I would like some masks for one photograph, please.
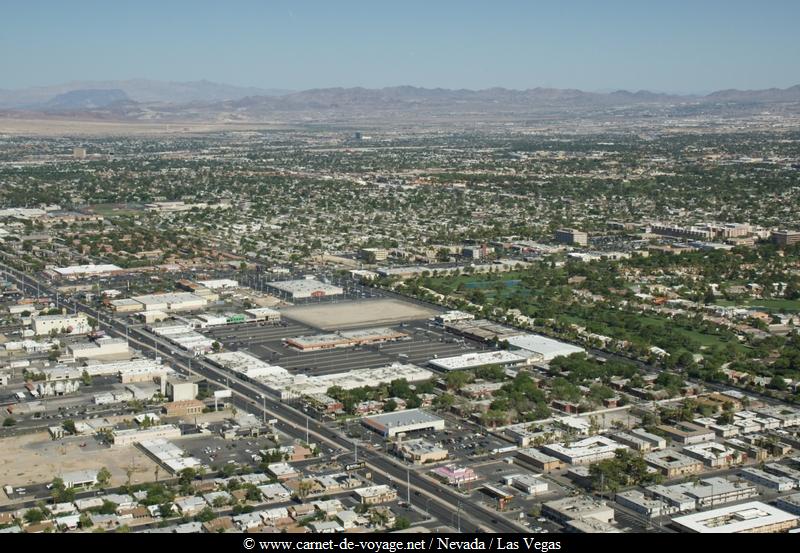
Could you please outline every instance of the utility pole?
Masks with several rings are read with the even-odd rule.
[[[309,445],[310,445],[309,431],[309,418],[310,417],[306,416],[306,444]]]

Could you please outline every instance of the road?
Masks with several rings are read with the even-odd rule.
[[[334,447],[349,450],[354,446],[348,438],[316,421],[291,406],[271,398],[266,389],[254,383],[246,382],[216,367],[202,358],[196,358],[175,349],[174,345],[139,328],[131,327],[113,317],[106,316],[90,306],[74,301],[64,301],[49,285],[4,264],[0,264],[11,280],[15,281],[23,292],[48,294],[57,299],[57,306],[72,311],[79,311],[97,319],[99,325],[109,333],[128,340],[143,350],[171,361],[176,370],[201,376],[221,386],[230,388],[236,397],[238,406],[261,413],[265,418],[278,419],[279,429],[301,439],[312,438]],[[370,450],[362,451],[358,459],[364,461],[371,470],[375,481],[395,484],[398,489],[404,489],[408,483],[419,508],[424,501],[430,513],[445,524],[454,524],[465,532],[529,532],[527,528],[503,517],[499,513],[471,502],[469,498],[441,485],[429,478],[407,468],[388,455]]]

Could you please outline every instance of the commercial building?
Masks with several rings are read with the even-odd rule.
[[[173,417],[193,416],[202,414],[205,408],[205,405],[203,401],[195,399],[190,399],[188,400],[184,400],[174,401],[164,404],[164,411],[166,416]]]
[[[155,461],[165,468],[172,474],[176,474],[185,469],[198,467],[202,464],[199,459],[188,455],[181,448],[170,442],[165,438],[153,438],[155,439],[143,440],[138,443],[138,447],[142,450]]]
[[[359,257],[364,260],[368,263],[374,263],[383,261],[387,260],[388,256],[388,251],[384,248],[363,248],[359,250]]]
[[[466,320],[468,319],[461,319],[448,323],[444,323],[445,327],[452,332],[473,340],[485,342],[499,342],[507,340],[511,337],[526,334],[523,330],[513,328],[506,326],[484,319]]]
[[[52,334],[50,333],[76,335],[89,333],[91,329],[88,318],[83,312],[71,315],[55,315],[33,316],[31,319],[35,336],[44,336]]]
[[[62,473],[60,477],[62,480],[66,488],[86,488],[94,486],[98,481],[97,479],[98,471],[90,470],[81,470],[77,471],[74,471]]]
[[[354,492],[359,499],[361,504],[366,505],[374,505],[396,500],[398,495],[395,489],[387,485],[376,485],[367,487],[355,489]]]
[[[371,429],[388,438],[392,438],[400,433],[405,433],[422,430],[433,430],[435,431],[444,430],[445,426],[445,422],[442,418],[419,409],[411,409],[409,410],[399,411],[366,417],[361,418],[362,424]]]
[[[364,345],[394,341],[408,338],[408,334],[386,327],[380,328],[364,329],[316,335],[293,337],[284,339],[284,343],[301,351],[312,351]]]
[[[112,264],[101,264],[97,265],[91,264],[86,265],[79,265],[53,268],[48,270],[54,276],[62,278],[71,278],[98,277],[124,273],[124,269]]]
[[[341,287],[321,282],[313,278],[307,278],[305,279],[293,280],[273,282],[267,283],[267,286],[285,297],[292,300],[338,296],[342,295],[344,291]]]
[[[575,496],[547,502],[542,505],[542,515],[562,524],[572,520],[589,519],[593,519],[610,525],[614,519],[614,509],[604,502],[597,501],[586,496]]]
[[[797,526],[798,516],[789,513],[761,502],[754,501],[746,503],[673,518],[672,523],[682,531],[693,533],[767,533],[782,532]]]
[[[189,292],[175,292],[173,293],[151,294],[148,295],[136,296],[129,298],[139,304],[138,311],[155,311],[170,312],[198,310],[204,308],[208,303],[208,299]],[[116,307],[125,300],[115,300],[111,302],[112,307]]]
[[[558,444],[549,444],[541,446],[544,452],[554,456],[570,464],[577,465],[588,464],[614,457],[617,450],[629,448],[625,445],[617,442],[603,436],[593,436],[575,442]]]
[[[772,242],[779,246],[784,247],[794,245],[800,243],[800,231],[777,230],[772,232],[771,236]]]
[[[479,479],[479,477],[475,471],[469,467],[458,466],[454,464],[447,464],[431,470],[431,474],[436,478],[449,485],[459,487],[464,484],[468,484]]]
[[[148,441],[160,439],[173,439],[181,436],[181,431],[176,425],[158,425],[145,428],[138,428],[112,431],[112,440],[115,446],[123,446],[135,444],[144,441]]]
[[[568,228],[563,228],[555,230],[555,239],[557,242],[571,245],[586,246],[588,245],[588,233],[579,230]]]
[[[467,321],[474,320],[474,315],[472,314],[456,310],[452,310],[439,314],[434,317],[434,321],[442,325],[446,325],[461,321]]]
[[[82,359],[98,359],[114,357],[125,357],[129,356],[131,352],[125,339],[111,338],[102,338],[95,341],[82,343],[70,344],[67,347],[67,351],[75,360]]]
[[[510,485],[520,490],[529,495],[536,496],[546,494],[548,491],[548,483],[543,479],[534,475],[522,473],[505,476],[503,478],[506,485]]]
[[[529,352],[538,356],[545,361],[550,361],[556,357],[561,356],[566,356],[576,353],[581,353],[586,352],[584,348],[535,334],[520,334],[522,335],[512,336],[505,339],[515,353],[525,352]]]
[[[277,323],[281,321],[281,315],[280,311],[266,307],[259,308],[255,308],[244,310],[247,317],[254,321],[261,321]]]
[[[231,279],[215,279],[211,280],[204,280],[198,281],[198,284],[206,288],[211,290],[230,289],[234,289],[239,287],[239,283],[235,280]]]
[[[492,365],[498,365],[504,368],[511,368],[525,365],[529,362],[526,357],[504,350],[492,351],[472,353],[451,357],[430,360],[429,365],[436,369],[444,371],[465,370],[477,368]]]
[[[701,461],[673,451],[667,450],[649,453],[644,456],[646,463],[660,471],[664,476],[670,479],[688,475],[697,474],[703,470],[703,465]]]
[[[403,458],[416,464],[423,464],[441,461],[447,459],[449,453],[448,450],[435,444],[429,442],[423,439],[413,439],[399,442],[395,444],[395,451]]]
[[[673,514],[679,512],[678,507],[668,504],[660,499],[650,498],[646,497],[643,493],[637,490],[627,490],[629,491],[620,492],[615,495],[615,501],[621,506],[649,518],[658,517]]]
[[[518,461],[528,465],[531,467],[544,472],[549,472],[560,469],[564,466],[564,462],[558,458],[547,454],[535,448],[524,448],[516,450],[515,456]]]
[[[168,398],[172,401],[181,401],[192,400],[196,398],[199,390],[197,382],[186,380],[173,379],[166,379],[165,390]]]

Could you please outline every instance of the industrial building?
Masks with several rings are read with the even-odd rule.
[[[585,349],[581,347],[569,344],[539,335],[533,334],[520,334],[522,335],[512,336],[505,339],[515,353],[528,352],[540,357],[544,361],[550,361],[556,357],[570,355],[574,353],[585,353]]]
[[[767,533],[782,532],[798,526],[798,516],[792,514],[758,501],[745,503],[678,517],[672,519],[673,524],[684,532],[697,533]]]
[[[458,356],[430,360],[429,365],[436,369],[444,371],[465,370],[477,368],[492,365],[498,365],[504,368],[510,368],[522,366],[528,364],[528,359],[518,354],[503,350],[498,351],[493,351],[470,353]]]
[[[284,339],[285,344],[301,351],[313,351],[372,344],[394,341],[408,338],[408,334],[386,327],[381,328],[364,329],[316,335],[292,337]]]
[[[406,410],[365,417],[361,419],[362,424],[387,438],[392,438],[401,433],[405,433],[423,430],[432,430],[437,431],[444,430],[445,426],[445,422],[442,418],[419,409]]]
[[[343,294],[344,290],[340,287],[326,283],[321,282],[313,278],[273,282],[267,283],[267,286],[272,289],[291,300],[339,296]]]

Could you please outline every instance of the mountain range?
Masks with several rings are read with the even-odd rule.
[[[88,81],[19,90],[0,90],[0,110],[6,117],[37,116],[122,120],[173,121],[262,121],[285,113],[289,117],[319,117],[417,114],[423,116],[452,116],[482,114],[521,114],[575,110],[601,110],[634,107],[645,110],[659,106],[675,110],[751,110],[767,104],[783,104],[795,109],[800,106],[800,85],[784,89],[744,90],[722,90],[703,95],[680,95],[643,91],[588,92],[575,89],[538,88],[522,90],[492,88],[480,90],[432,88],[400,86],[377,89],[360,88],[326,88],[297,91],[240,87],[206,81],[182,82],[139,80],[121,81]]]

